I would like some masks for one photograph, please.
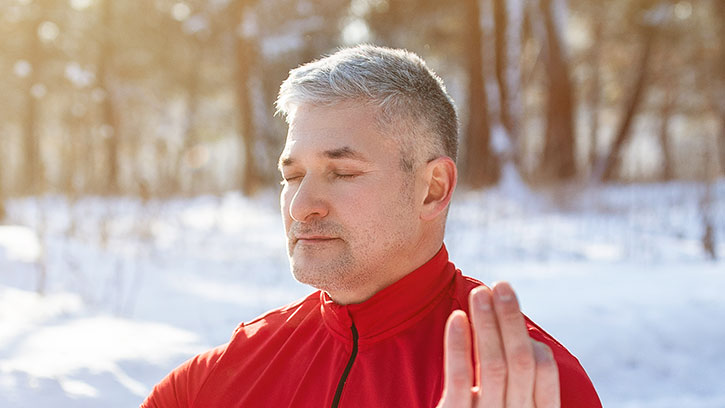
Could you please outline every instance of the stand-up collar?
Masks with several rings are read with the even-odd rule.
[[[361,343],[375,341],[392,335],[418,320],[416,317],[421,316],[430,308],[451,283],[455,272],[455,266],[449,262],[447,250],[444,245],[432,259],[394,283],[378,292],[369,299],[359,304],[341,305],[335,304],[327,293],[321,292],[320,299],[323,318],[327,326],[339,337],[350,340],[351,336],[351,327],[354,322]]]

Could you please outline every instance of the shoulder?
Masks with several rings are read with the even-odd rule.
[[[289,304],[269,311],[248,322],[243,322],[236,328],[232,337],[232,343],[248,338],[252,335],[262,331],[264,332],[275,331],[283,327],[294,326],[294,322],[307,316],[311,312],[319,311],[320,301],[320,291],[317,291],[305,297]]]
[[[190,358],[172,371],[154,387],[151,393],[141,405],[141,408],[182,407],[191,407],[197,391],[201,388],[221,356],[225,351],[229,343],[214,348]]]
[[[576,357],[572,354],[559,342],[535,323],[525,316],[529,336],[533,339],[546,344],[553,352],[559,371],[559,375],[561,398],[561,407],[565,408],[570,407],[594,408],[601,407],[601,403],[593,385],[585,370]]]
[[[576,357],[569,352],[561,343],[525,315],[524,316],[529,336],[533,339],[545,344],[552,350],[559,369],[562,407],[593,408],[601,406],[598,396],[586,372]],[[452,288],[452,294],[461,309],[468,313],[468,294],[475,288],[484,284],[476,279],[465,276],[457,269]]]
[[[480,281],[471,277],[463,275],[460,269],[456,269],[452,286],[451,287],[451,295],[459,307],[467,313],[468,313],[468,300],[469,294],[474,288],[485,285]]]
[[[314,310],[315,305],[319,305],[319,292],[315,292],[307,297],[268,312],[250,321],[239,324],[233,333],[229,342],[196,355],[183,363],[172,371],[154,387],[151,393],[141,405],[141,408],[184,408],[193,406],[197,395],[214,371],[230,350],[244,348],[246,341],[251,338],[253,334],[263,331],[278,329],[288,323],[293,315],[306,315],[308,311]]]

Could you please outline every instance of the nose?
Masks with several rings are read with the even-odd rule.
[[[299,222],[304,222],[317,217],[322,218],[328,214],[328,206],[324,194],[323,188],[319,184],[315,184],[311,177],[305,177],[301,182],[295,191],[289,204],[289,214],[292,219]]]

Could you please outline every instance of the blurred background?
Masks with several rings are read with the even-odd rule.
[[[151,197],[241,191],[246,195],[277,182],[276,161],[287,129],[282,119],[273,115],[276,93],[288,70],[343,46],[363,42],[409,49],[421,55],[446,82],[458,106],[462,121],[462,164],[466,184],[475,188],[498,183],[502,166],[509,160],[528,184],[583,180],[613,181],[710,180],[725,172],[725,3],[718,0],[675,1],[655,0],[590,1],[576,0],[462,0],[447,2],[420,0],[324,0],[208,1],[2,0],[0,7],[0,85],[3,97],[0,103],[0,197],[47,193],[68,195],[105,194]]]
[[[725,407],[721,380],[725,359],[725,328],[714,323],[725,317],[725,26],[725,1],[717,0],[79,0],[0,0],[0,407],[134,407],[167,372],[193,354],[226,341],[236,324],[309,293],[289,276],[277,199],[279,175],[275,165],[287,131],[283,118],[274,115],[274,99],[289,70],[348,44],[371,43],[415,51],[442,77],[456,102],[461,121],[460,184],[450,213],[446,240],[452,259],[466,273],[487,282],[509,279],[520,293],[526,313],[563,342],[581,359],[608,407]]]

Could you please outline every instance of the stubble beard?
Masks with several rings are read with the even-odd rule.
[[[354,271],[354,267],[356,263],[353,256],[348,250],[344,250],[334,257],[311,259],[296,261],[294,254],[290,255],[290,263],[291,271],[296,280],[320,290],[328,292],[348,291],[355,286],[354,281],[361,281],[360,277]],[[337,245],[347,245],[344,243],[337,243]]]
[[[359,285],[364,279],[360,272],[355,269],[358,264],[348,241],[349,235],[338,223],[323,221],[317,224],[303,225],[292,222],[288,237],[288,254],[291,271],[296,280],[302,283],[327,292],[347,291]],[[331,248],[317,248],[313,246],[297,247],[300,243],[295,243],[294,236],[304,234],[331,236],[337,237],[339,239],[329,244],[337,251],[327,253]]]
[[[351,293],[373,285],[387,273],[384,265],[397,262],[395,258],[406,248],[410,237],[405,230],[389,231],[388,235],[380,237],[376,226],[352,233],[336,223],[322,220],[319,224],[303,225],[294,222],[290,227],[288,238],[288,255],[292,274],[299,282],[329,293]],[[299,257],[306,256],[305,260],[296,261],[294,251],[301,248],[296,248],[292,236],[301,233],[340,237],[342,241],[333,243],[342,247],[333,254],[314,254],[314,249],[306,248],[307,254],[300,253]],[[405,217],[411,211],[413,202],[412,185],[409,180],[404,180],[401,194],[387,209],[387,214],[395,214],[395,217]]]

